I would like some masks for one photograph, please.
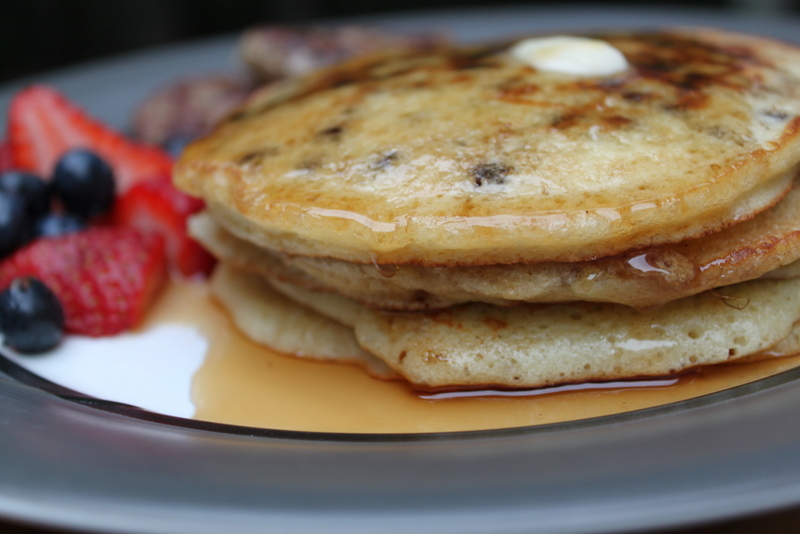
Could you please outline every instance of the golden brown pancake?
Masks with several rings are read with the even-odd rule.
[[[356,342],[352,330],[333,320],[306,307],[300,305],[277,292],[263,279],[254,275],[243,276],[231,268],[223,266],[215,270],[211,280],[211,292],[229,312],[234,323],[247,337],[278,352],[311,359],[359,365],[376,378],[392,379],[398,376],[381,360],[361,349]]]
[[[360,316],[355,326],[356,338],[361,346],[380,357],[419,388],[478,387],[493,384],[509,387],[538,387],[557,384],[671,375],[702,365],[725,363],[744,356],[757,354],[787,338],[800,315],[800,280],[785,281],[754,281],[724,288],[724,293],[704,292],[643,313],[623,305],[576,303],[544,306],[529,305],[512,308],[473,304],[413,316],[409,314],[370,311]]]
[[[795,262],[800,258],[800,188],[795,188],[776,206],[747,221],[708,236],[679,243],[646,248],[595,261],[458,267],[384,266],[365,265],[333,259],[286,255],[260,248],[225,231],[207,214],[199,216],[189,224],[193,235],[218,257],[242,270],[258,273],[318,291],[334,291],[373,308],[392,310],[426,310],[475,301],[509,306],[522,302],[561,302],[578,300],[619,303],[639,307],[655,306],[710,289],[766,276],[772,278],[797,278]]]
[[[175,170],[181,188],[206,200],[208,213],[191,221],[192,233],[222,260],[227,280],[256,277],[241,290],[218,293],[242,328],[266,345],[284,344],[284,352],[303,352],[303,324],[269,317],[265,329],[254,316],[280,315],[280,305],[251,306],[252,301],[276,299],[275,288],[291,309],[289,317],[304,317],[344,340],[379,360],[420,388],[538,387],[564,383],[674,374],[697,366],[796,350],[800,336],[800,189],[793,189],[800,160],[800,49],[761,38],[697,28],[594,35],[623,54],[628,66],[612,74],[585,75],[539,70],[509,51],[512,43],[427,51],[398,51],[364,57],[264,90],[184,153]]]
[[[373,311],[336,294],[321,294],[273,281],[274,287],[308,308],[307,313],[315,313],[353,328],[358,343],[369,352],[376,355],[420,389],[488,387],[532,388],[567,383],[672,375],[698,366],[771,357],[771,351],[786,355],[798,348],[796,321],[800,318],[800,279],[784,281],[754,281],[727,287],[723,292],[707,292],[671,303],[658,309],[642,312],[623,305],[579,303],[522,306],[506,308],[482,304],[469,304],[432,312],[398,313]],[[258,291],[262,278],[223,265],[224,278],[246,280],[250,290],[227,296],[225,286],[214,291],[233,314],[250,303],[273,300],[274,290]],[[276,317],[262,316],[258,319],[269,323],[281,321],[281,306],[270,307]]]
[[[212,135],[189,147],[176,168],[178,186],[207,200],[212,214],[231,232],[258,245],[289,254],[337,258],[353,262],[437,266],[586,261],[634,249],[699,237],[746,219],[776,203],[787,189],[800,154],[800,50],[769,40],[709,30],[694,29],[598,36],[623,52],[631,67],[616,75],[588,77],[538,71],[508,53],[509,45],[442,49],[435,53],[397,52],[356,59],[305,78],[265,90],[220,125]]]

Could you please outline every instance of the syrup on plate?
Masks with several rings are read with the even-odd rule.
[[[194,417],[201,420],[263,428],[306,431],[355,433],[424,433],[495,429],[561,422],[614,414],[671,403],[722,390],[764,378],[800,365],[800,356],[776,358],[753,363],[733,364],[705,368],[673,378],[599,384],[586,384],[541,390],[508,392],[496,391],[429,394],[416,392],[402,381],[385,382],[371,378],[358,367],[303,359],[279,354],[251,342],[234,327],[221,308],[216,305],[203,284],[172,284],[151,315],[146,326],[173,322],[196,325],[209,342],[204,362],[194,376],[192,395],[196,411]]]

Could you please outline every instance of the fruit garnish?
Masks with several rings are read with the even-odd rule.
[[[44,284],[36,278],[23,277],[14,279],[8,288],[0,293],[0,333],[3,337],[4,344],[19,352],[29,354],[45,352],[55,347],[63,337],[65,321],[64,312],[60,302],[54,293]]]
[[[187,234],[186,223],[189,216],[203,209],[204,201],[190,196],[175,188],[168,179],[139,182],[117,200],[114,213],[114,221],[118,224],[158,233],[165,237],[167,256],[171,267],[184,276],[206,275],[210,273],[215,263],[215,259]]]
[[[54,195],[59,198],[66,212],[87,219],[103,214],[110,210],[115,200],[115,183],[114,174],[108,163],[90,150],[82,149],[72,149],[61,156],[56,164],[52,177],[51,184]]]
[[[0,259],[10,254],[19,247],[26,243],[32,235],[30,219],[27,212],[25,201],[20,196],[2,191],[0,191]]]
[[[0,139],[0,172],[8,171],[13,169],[13,162],[10,143],[4,139]]]
[[[74,215],[63,213],[49,213],[36,221],[34,232],[34,238],[49,237],[55,237],[84,230],[87,226],[86,221],[82,218]]]
[[[17,195],[22,198],[26,206],[26,210],[31,221],[35,220],[50,211],[50,189],[41,177],[21,171],[10,170],[0,173],[0,191]]]
[[[134,327],[142,318],[146,309],[158,292],[165,280],[166,270],[163,238],[155,234],[145,233],[131,228],[95,227],[81,232],[54,238],[40,239],[21,249],[0,264],[0,288],[8,287],[15,278],[30,276],[38,278],[54,292],[64,308],[67,332],[97,337],[116,334]]]
[[[11,102],[8,114],[8,136],[14,168],[30,171],[48,177],[57,161],[68,150],[74,148],[87,148],[94,151],[109,163],[115,172],[118,192],[124,192],[137,182],[171,173],[172,159],[160,148],[133,142],[118,132],[91,117],[53,88],[41,85],[33,85],[17,93]]]

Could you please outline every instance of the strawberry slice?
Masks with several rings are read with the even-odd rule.
[[[141,230],[155,232],[165,237],[167,258],[171,267],[185,277],[206,276],[210,273],[216,260],[200,245],[188,235],[186,225],[188,217],[204,208],[204,201],[188,195],[179,190],[167,179],[138,182],[117,200],[114,211],[114,220],[116,224],[137,228]]]
[[[113,335],[131,328],[141,320],[147,307],[155,297],[166,279],[163,239],[159,235],[143,233],[130,228],[99,227],[55,238],[43,238],[18,251],[0,265],[0,290],[10,285],[13,279],[23,276],[33,276],[39,279],[57,295],[65,311],[66,331],[95,337]]]
[[[12,156],[10,143],[6,140],[0,140],[0,173],[10,170],[14,169],[13,160]]]
[[[50,176],[57,160],[66,150],[80,147],[92,150],[106,160],[114,169],[117,182],[117,191],[124,192],[136,182],[171,173],[172,159],[160,148],[132,142],[124,136],[91,117],[56,90],[47,86],[33,85],[17,93],[11,102],[8,115],[8,135],[14,166],[21,170],[27,170],[43,176]]]

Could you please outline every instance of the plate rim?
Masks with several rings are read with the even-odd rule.
[[[231,532],[261,532],[265,527],[302,532],[369,532],[388,518],[396,522],[387,532],[479,532],[502,516],[508,520],[496,532],[529,532],[532,520],[539,520],[537,532],[616,532],[680,526],[767,511],[800,503],[800,462],[800,430],[784,423],[800,402],[800,370],[795,369],[761,380],[758,387],[747,385],[672,405],[571,423],[404,439],[392,434],[375,442],[325,434],[311,441],[291,430],[267,437],[246,431],[225,435],[202,428],[175,428],[157,420],[133,419],[37,390],[0,372],[0,423],[16,431],[0,433],[0,516],[45,526],[104,530],[108,532],[215,532],[222,524]],[[143,68],[155,58],[176,60],[205,54],[221,60],[221,48],[233,46],[234,35],[109,59],[36,77],[79,93],[94,73],[118,72],[136,64]],[[321,456],[307,460],[327,474],[343,476],[341,495],[328,496],[342,507],[332,508],[319,487],[310,505],[293,501],[302,485],[316,482],[311,473],[298,471],[299,481],[266,481],[259,487],[254,478],[262,472],[285,473],[296,465],[303,450]],[[489,465],[476,468],[486,488],[449,488],[456,495],[469,497],[462,505],[443,497],[447,510],[426,505],[425,498],[434,498],[431,488],[417,488],[419,482],[448,488],[433,475],[446,474],[459,483],[470,480],[458,467],[467,459],[486,461]],[[611,19],[628,24],[632,16],[667,21],[674,19],[704,20],[712,15],[705,11],[665,12],[629,9],[586,10],[595,23]],[[535,13],[540,23],[568,18],[564,10],[516,9],[458,11],[458,20],[486,24],[487,19],[511,21],[524,13]],[[75,462],[95,461],[114,470],[83,473],[90,480],[67,494],[63,476],[81,477],[80,465],[64,465],[64,456]],[[233,490],[243,501],[235,504],[219,492],[226,486],[214,478],[225,475],[227,466],[238,482],[253,485],[256,496]],[[555,461],[554,466],[543,465],[537,473],[553,482],[553,488],[524,486],[532,467],[526,464],[514,473],[515,463],[543,458]],[[554,506],[523,506],[518,496],[505,505],[487,490],[496,490],[505,484]],[[746,29],[749,25],[774,24],[787,32],[800,28],[796,22],[723,16],[721,25]],[[584,455],[629,463],[628,480],[615,484],[610,478],[614,466],[594,465]],[[690,456],[697,466],[676,465],[677,458],[667,455],[668,474],[656,454],[670,445]],[[368,458],[368,471],[351,479],[342,475],[344,463]],[[173,69],[163,78],[142,80],[129,93],[140,95],[177,74]],[[646,477],[657,472],[670,487],[657,495],[649,495]],[[161,457],[126,448],[129,440],[163,454],[174,454],[173,464],[164,464]],[[574,516],[560,522],[554,513],[581,508],[595,512],[591,521]],[[702,444],[728,442],[736,445],[717,459]],[[560,479],[601,481],[605,486],[592,489],[571,487]],[[181,497],[171,500],[162,488],[146,493],[148,483],[172,484]],[[195,473],[186,461],[222,461],[223,465]],[[0,105],[4,110],[9,93],[33,78],[0,87]],[[424,15],[430,27],[452,18],[453,11]],[[399,27],[414,25],[421,15],[412,14],[389,21]],[[762,459],[758,439],[768,440],[773,461]],[[218,497],[210,514],[198,513],[197,504]],[[614,510],[599,510],[591,497],[605,498]],[[395,476],[400,484],[396,489],[380,479]],[[282,513],[269,502],[294,504]],[[625,504],[641,503],[642,509],[625,511]],[[751,462],[736,472],[737,459]],[[402,498],[394,504],[381,501],[391,496]],[[123,469],[127,461],[144,470]],[[431,468],[431,472],[417,472],[420,464]],[[412,489],[420,493],[411,497],[402,493]],[[291,495],[280,496],[281,483]],[[240,456],[254,462],[243,467]],[[413,509],[417,517],[402,520]],[[740,427],[755,435],[741,436]],[[131,485],[120,486],[114,476]],[[55,431],[60,442],[51,445]],[[750,489],[736,496],[736,489]],[[771,490],[758,485],[772,483]]]

